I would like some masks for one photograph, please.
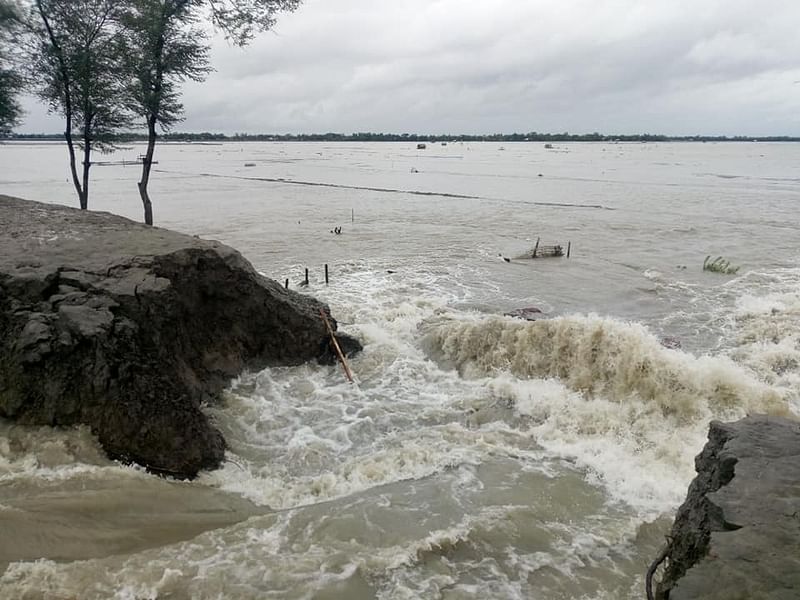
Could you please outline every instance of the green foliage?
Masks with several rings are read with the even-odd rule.
[[[123,0],[34,0],[29,3],[27,15],[20,19],[25,29],[30,65],[34,87],[42,100],[47,103],[51,111],[63,116],[65,124],[64,136],[69,152],[69,162],[72,179],[82,209],[88,209],[89,172],[92,150],[112,151],[117,131],[130,123],[124,106],[122,90],[123,72],[120,68],[120,42],[118,25]],[[78,174],[76,146],[82,150],[82,177]]]
[[[278,13],[294,11],[300,5],[300,0],[194,0],[209,9],[213,26],[223,32],[228,39],[237,45],[244,45],[250,42],[256,32],[270,30],[275,23]]]
[[[123,74],[120,68],[120,39],[117,26],[123,2],[116,0],[35,0],[33,22],[34,44],[32,62],[37,75],[37,93],[52,111],[64,116],[69,130],[75,127],[80,144],[103,151],[113,149],[113,134],[129,123],[122,101]]]
[[[27,69],[36,91],[52,112],[63,115],[65,122],[64,137],[68,146],[72,178],[83,209],[87,207],[91,152],[112,150],[122,130],[136,123],[146,127],[148,144],[139,188],[145,207],[146,223],[152,219],[147,188],[158,129],[167,132],[184,117],[179,87],[185,80],[202,81],[211,69],[208,62],[209,42],[201,21],[209,22],[235,44],[242,45],[250,41],[256,32],[272,28],[278,13],[296,9],[301,0],[0,0],[0,43],[6,15],[14,13],[11,3],[18,2],[25,7],[25,16],[11,19],[25,29]],[[0,52],[0,130],[18,120],[20,110],[9,91],[15,88],[14,73],[4,71]],[[83,178],[78,177],[75,146],[83,148]]]
[[[202,81],[211,69],[208,60],[208,41],[204,32],[195,26],[199,19],[196,9],[197,4],[186,0],[129,0],[127,8],[122,19],[126,49],[124,56],[125,69],[129,76],[126,89],[128,109],[143,120],[148,130],[158,127],[166,132],[183,118],[183,107],[180,101],[179,85],[185,80]]]
[[[213,24],[224,32],[228,39],[239,45],[247,44],[255,31],[267,29],[274,25],[275,13],[282,10],[293,10],[299,4],[299,0],[127,0],[121,21],[124,37],[123,68],[128,77],[126,89],[127,109],[144,121],[147,131],[147,149],[142,162],[142,174],[138,186],[144,209],[144,222],[153,225],[152,206],[148,188],[158,130],[166,132],[183,119],[183,107],[180,101],[180,84],[187,80],[202,81],[211,69],[208,62],[208,42],[204,31],[196,26],[202,16],[209,15]]]
[[[15,71],[7,69],[0,69],[0,135],[6,135],[19,123],[22,112],[21,108],[17,99],[17,92],[21,85],[21,79]]]
[[[732,275],[737,273],[741,267],[731,265],[730,262],[719,256],[711,262],[711,255],[708,255],[705,259],[703,265],[703,270],[713,272]]]
[[[19,122],[22,114],[22,110],[17,98],[18,94],[24,83],[23,79],[13,65],[12,49],[19,19],[15,5],[5,0],[0,0],[0,135],[7,135]]]

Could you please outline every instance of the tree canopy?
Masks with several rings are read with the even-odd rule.
[[[65,121],[65,138],[68,148],[72,178],[82,210],[88,207],[89,172],[92,150],[107,151],[113,149],[114,134],[130,123],[123,101],[123,82],[126,76],[120,67],[121,36],[119,26],[123,2],[116,0],[34,0],[28,24],[31,37],[31,63],[36,74],[34,84],[39,97],[47,103],[51,111],[63,116]],[[83,153],[82,178],[78,174],[75,148],[76,143]]]
[[[183,119],[183,108],[180,98],[180,84],[187,80],[202,81],[210,69],[208,58],[208,43],[204,32],[196,26],[199,19],[196,6],[189,0],[130,0],[122,19],[125,39],[124,68],[128,76],[126,95],[128,109],[145,125],[148,135],[148,145],[142,160],[142,174],[138,186],[144,209],[144,222],[152,226],[153,221],[152,204],[148,189],[158,131],[166,131]]]
[[[6,134],[18,124],[22,114],[22,110],[17,97],[19,91],[23,84],[23,79],[13,65],[12,46],[15,36],[19,20],[15,5],[6,0],[0,0],[0,134]]]
[[[203,6],[208,9],[213,26],[224,33],[228,39],[237,45],[244,45],[250,42],[256,33],[268,30],[274,26],[278,13],[294,11],[300,5],[300,0],[194,0],[198,6]]]
[[[24,16],[12,19],[25,29],[32,87],[51,110],[65,118],[64,136],[68,149],[72,177],[82,208],[88,208],[89,174],[92,150],[109,151],[123,130],[138,127],[147,130],[147,149],[142,158],[142,176],[138,184],[147,224],[152,224],[152,208],[148,188],[155,147],[159,132],[166,132],[183,119],[180,86],[187,80],[202,81],[210,69],[208,27],[221,31],[232,44],[243,45],[251,41],[256,33],[272,28],[279,12],[295,10],[301,0],[19,0]],[[13,90],[13,72],[4,72],[0,53],[0,112],[0,129],[15,124],[20,108],[4,90]],[[10,0],[0,0],[0,18],[11,9]],[[82,178],[78,173],[76,147],[83,151]]]

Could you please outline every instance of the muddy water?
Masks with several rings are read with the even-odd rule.
[[[312,269],[309,292],[328,302],[346,330],[364,341],[366,350],[352,364],[359,383],[349,386],[337,368],[309,365],[244,374],[208,412],[230,441],[229,463],[191,483],[163,480],[106,460],[88,432],[0,426],[0,598],[640,598],[644,572],[685,493],[710,418],[739,418],[747,412],[797,413],[800,388],[800,254],[797,250],[800,146],[789,144],[565,144],[548,151],[539,144],[431,144],[424,152],[403,144],[272,144],[164,145],[153,190],[159,224],[224,241],[238,247],[264,274],[297,284],[306,265]],[[60,146],[0,145],[2,192],[40,200],[73,203]],[[95,166],[94,208],[139,218],[135,169],[128,165]],[[544,243],[572,243],[571,259],[524,260],[538,238]],[[722,255],[741,268],[735,276],[702,272],[704,257]],[[534,324],[502,317],[503,311],[537,305],[549,318]],[[135,159],[137,147],[114,154],[107,160]],[[666,335],[680,340],[682,348],[668,349],[659,342]],[[322,281],[324,262],[331,266],[331,286]]]

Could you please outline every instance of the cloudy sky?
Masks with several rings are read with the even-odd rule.
[[[572,132],[696,134],[800,135],[800,0],[306,0],[297,12],[281,16],[274,31],[261,36],[245,49],[232,48],[222,39],[214,39],[212,61],[216,70],[204,84],[185,86],[186,121],[178,129],[184,131],[259,132],[418,132],[423,133]],[[31,101],[28,118],[20,131],[60,131],[60,123]]]

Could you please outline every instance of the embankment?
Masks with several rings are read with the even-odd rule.
[[[656,598],[663,600],[759,598],[782,599],[797,598],[800,594],[800,423],[786,418],[765,416],[750,416],[733,423],[711,422],[707,445],[696,459],[697,476],[691,484],[685,502],[678,511],[669,539],[665,572],[656,590]]]
[[[303,363],[320,355],[328,337],[319,312],[328,308],[311,297],[297,294],[258,274],[238,252],[220,243],[142,225],[111,214],[85,211],[0,196],[0,417],[26,424],[60,426],[89,424],[109,456],[139,463],[154,471],[192,478],[201,469],[215,467],[222,461],[226,442],[200,409],[201,403],[214,400],[229,380],[246,368]]]

